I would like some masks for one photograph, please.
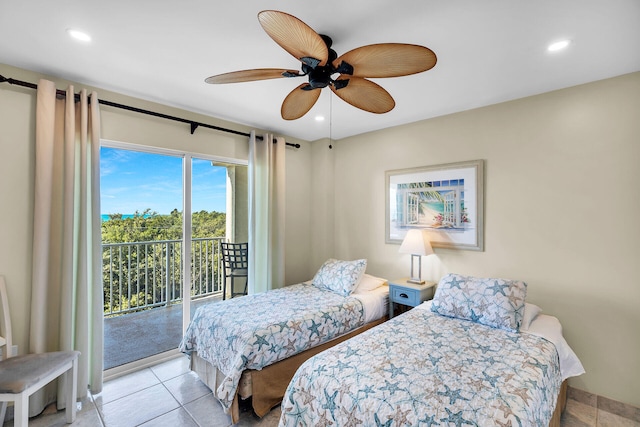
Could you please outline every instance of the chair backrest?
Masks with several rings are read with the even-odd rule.
[[[0,275],[0,348],[2,351],[2,360],[12,356],[12,343],[11,324],[5,278]]]
[[[234,243],[222,242],[222,251],[225,268],[232,270],[248,268],[248,243]]]

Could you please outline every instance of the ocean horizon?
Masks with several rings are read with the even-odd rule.
[[[116,215],[114,214],[101,214],[101,220],[102,222],[107,221],[110,219],[110,215]],[[128,218],[132,218],[136,216],[135,214],[122,214],[122,218],[124,219]],[[149,217],[152,215],[146,214],[145,213],[144,217]]]

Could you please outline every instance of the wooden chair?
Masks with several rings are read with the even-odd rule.
[[[66,410],[65,414],[67,423],[71,423],[75,420],[77,393],[76,383],[77,379],[77,363],[80,352],[76,351],[63,351],[24,355],[12,357],[12,349],[11,326],[5,279],[0,275],[0,347],[3,352],[3,358],[0,362],[0,426],[4,423],[7,402],[14,402],[14,427],[28,427],[28,414],[29,396],[63,374],[65,383]]]
[[[248,243],[234,243],[222,242],[222,252],[225,270],[223,286],[223,300],[226,299],[226,293],[227,279],[231,278],[231,298],[238,295],[247,295],[248,261]],[[245,283],[244,290],[241,292],[235,293],[235,279],[245,277]]]

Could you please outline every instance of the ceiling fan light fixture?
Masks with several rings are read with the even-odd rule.
[[[546,49],[550,52],[554,52],[562,50],[566,48],[570,45],[571,41],[567,39],[563,40],[561,40],[550,44]]]
[[[315,121],[320,122],[324,121],[325,119],[325,117],[321,115],[317,115],[315,118]]]

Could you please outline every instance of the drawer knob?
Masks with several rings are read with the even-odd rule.
[[[402,298],[408,298],[408,295],[405,293],[401,293],[399,296]]]

